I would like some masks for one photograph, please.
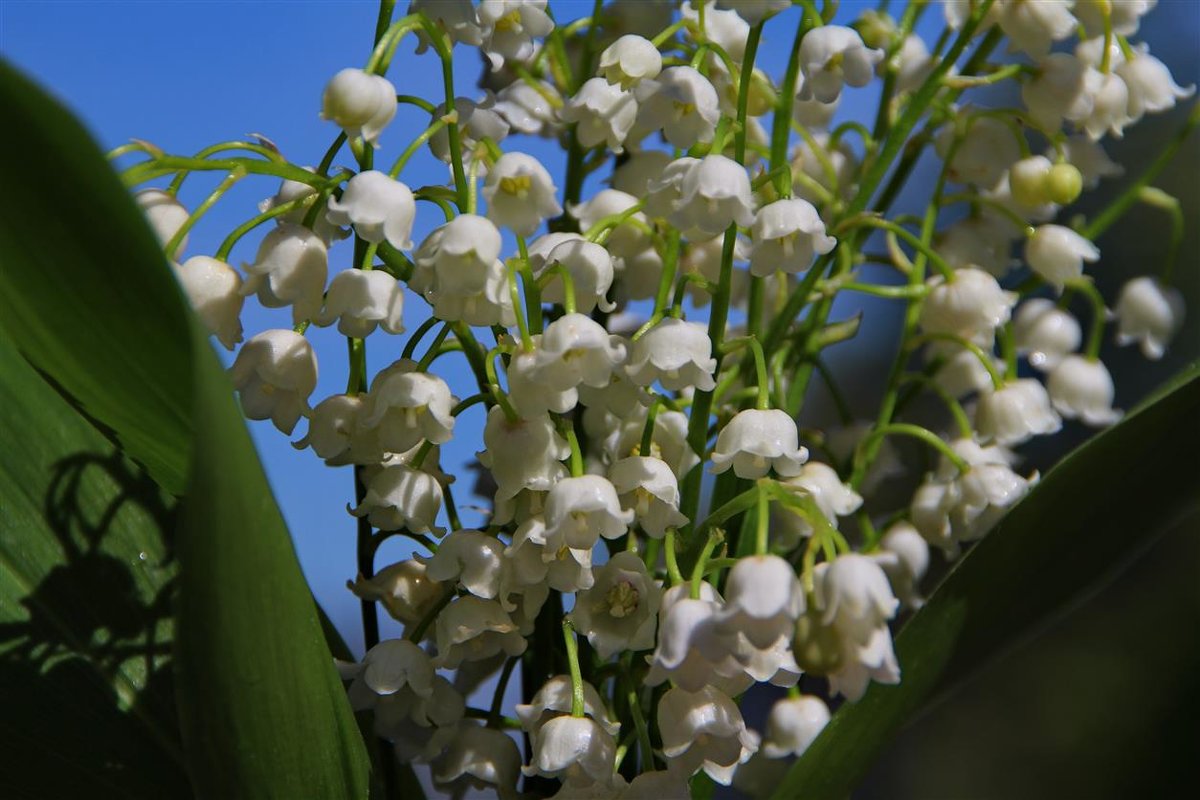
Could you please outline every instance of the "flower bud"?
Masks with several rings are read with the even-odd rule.
[[[1084,262],[1093,263],[1099,260],[1100,252],[1092,242],[1069,228],[1053,224],[1038,226],[1031,237],[1026,241],[1025,258],[1032,270],[1048,282],[1061,288],[1067,281],[1082,275]]]
[[[1060,205],[1067,205],[1075,201],[1081,193],[1083,186],[1083,175],[1077,167],[1069,163],[1061,163],[1053,165],[1045,178],[1044,188],[1048,201]]]
[[[817,737],[830,720],[830,710],[820,698],[809,695],[787,697],[776,702],[768,716],[767,733],[762,750],[767,758],[784,758],[788,756],[800,756]]]
[[[1184,299],[1180,291],[1149,277],[1141,277],[1130,280],[1121,290],[1115,309],[1118,324],[1117,343],[1121,345],[1138,342],[1144,357],[1155,360],[1162,358],[1168,344],[1182,326],[1185,313]]]
[[[1059,308],[1053,301],[1043,298],[1031,298],[1018,306],[1013,325],[1014,342],[1019,353],[1025,354],[1031,366],[1041,370],[1049,370],[1058,364],[1062,358],[1078,349],[1082,340],[1082,331],[1079,323],[1071,313]]]
[[[1056,410],[1066,418],[1076,418],[1093,427],[1103,427],[1113,424],[1121,418],[1122,412],[1112,407],[1115,391],[1112,377],[1103,363],[1098,360],[1076,355],[1065,357],[1050,374],[1047,380],[1049,394]]]
[[[145,189],[134,194],[134,200],[145,216],[161,245],[165,246],[174,236],[188,219],[190,215],[187,209],[172,195],[158,189]],[[182,252],[186,246],[189,237],[185,234],[180,241],[177,252]]]
[[[337,73],[326,86],[323,96],[321,118],[334,122],[346,132],[348,138],[353,139],[362,136],[366,142],[375,145],[382,130],[393,118],[397,109],[396,88],[386,79],[357,68],[346,68]]]
[[[240,315],[243,306],[242,279],[227,263],[205,256],[194,256],[181,265],[175,265],[175,272],[192,307],[206,328],[230,351],[244,338]]]

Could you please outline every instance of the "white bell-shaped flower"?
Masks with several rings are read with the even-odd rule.
[[[926,349],[928,363],[941,362],[933,376],[934,383],[955,398],[962,398],[972,393],[986,391],[993,387],[993,381],[990,373],[975,353],[954,342],[936,341],[930,343]],[[985,353],[994,367],[1002,372],[1004,368],[1004,361],[989,354],[985,347]]]
[[[1059,308],[1053,301],[1043,298],[1031,298],[1018,306],[1013,322],[1014,342],[1019,353],[1026,355],[1031,366],[1044,371],[1052,369],[1067,355],[1078,350],[1082,340],[1082,332],[1079,322],[1070,312]]]
[[[286,435],[290,435],[300,417],[309,413],[308,398],[315,389],[317,381],[317,362],[312,349],[305,337],[290,330],[277,329],[265,331],[253,337],[242,346],[229,372],[232,384],[238,392],[243,412],[248,419],[257,420],[271,419],[275,426]]]
[[[672,163],[671,153],[661,150],[640,150],[628,154],[627,158],[613,170],[611,181],[612,188],[628,195],[636,202],[636,198],[646,196],[651,183],[659,177],[668,164]]]
[[[426,441],[439,445],[448,442],[452,436],[455,420],[451,412],[456,401],[445,381],[435,375],[419,371],[417,363],[407,359],[401,359],[380,372],[373,379],[368,392],[361,422],[362,427],[375,432],[383,448],[390,452],[404,452]]]
[[[466,294],[479,292],[485,287],[490,270],[499,257],[502,245],[501,235],[494,224],[487,218],[472,214],[462,214],[434,230],[422,243],[413,255],[417,273],[424,272],[419,278],[416,273],[411,283],[413,290],[423,293],[433,290]]]
[[[561,391],[576,387],[581,383],[597,387],[607,386],[613,371],[626,360],[626,347],[619,336],[610,335],[599,323],[580,313],[569,313],[547,325],[542,335],[541,347],[536,351],[537,365],[535,378],[554,391]]]
[[[1048,157],[1037,155],[1015,161],[1009,168],[1008,183],[1012,198],[1019,206],[1032,209],[1037,208],[1049,202],[1046,187],[1053,164]]]
[[[633,512],[636,520],[646,534],[653,538],[663,538],[668,527],[680,527],[689,521],[678,509],[680,498],[677,478],[668,465],[660,459],[648,456],[633,456],[616,461],[609,469],[609,477],[618,493],[622,508]]]
[[[441,508],[443,497],[442,487],[435,477],[426,472],[413,469],[401,462],[383,467],[366,482],[367,491],[360,505],[350,511],[356,517],[366,517],[373,527],[386,531],[406,529],[414,533],[432,533],[439,536],[444,530],[436,525],[436,518]]]
[[[995,329],[1007,322],[1018,297],[1015,293],[1003,290],[993,276],[979,269],[965,268],[954,272],[952,279],[937,274],[926,283],[931,288],[920,309],[920,324],[924,330],[934,333],[949,333],[969,338],[982,334],[990,336]]]
[[[469,284],[479,279],[480,275],[460,270],[457,279],[443,283],[437,276],[452,269],[449,262],[444,262],[437,272],[418,266],[409,282],[410,288],[421,293],[433,309],[433,317],[450,322],[461,321],[476,327],[487,327],[498,325],[508,327],[516,324],[506,265],[497,258],[481,271],[482,285],[478,288],[469,288]]]
[[[522,80],[515,80],[496,94],[495,110],[508,122],[511,130],[526,134],[534,135],[551,136],[560,125],[558,110],[561,105],[561,98],[557,89],[544,81],[537,82],[536,87]]]
[[[919,593],[919,584],[928,569],[930,559],[928,543],[911,523],[901,520],[891,525],[880,539],[879,548],[872,556],[886,574],[894,592],[904,607],[919,608],[925,602]]]
[[[1099,140],[1109,133],[1118,138],[1122,138],[1125,127],[1134,121],[1130,111],[1130,99],[1128,86],[1118,73],[1101,74],[1093,70],[1089,74],[1094,87],[1092,94],[1092,108],[1090,113],[1079,125],[1092,140]]]
[[[612,312],[617,306],[606,297],[614,280],[613,258],[603,246],[573,236],[552,249],[545,259],[545,264],[538,277],[550,270],[566,269],[571,278],[575,296],[575,305],[578,313],[587,314],[598,307],[605,312]],[[550,279],[542,293],[543,301],[551,303],[563,303],[565,299],[565,283],[561,276],[556,279]]]
[[[633,34],[628,34],[618,38],[601,53],[598,63],[598,68],[608,82],[628,90],[643,80],[656,78],[662,69],[662,57],[657,47],[645,37]]]
[[[545,511],[547,538],[552,546],[558,544],[577,549],[590,549],[600,537],[612,540],[625,534],[634,517],[633,511],[622,510],[614,485],[605,478],[593,474],[560,479],[550,490],[546,500]]]
[[[511,656],[520,655],[526,649],[527,643],[510,616],[497,601],[483,599],[470,594],[455,598],[438,614],[435,625],[439,668],[456,669],[465,662],[484,660],[501,653]]]
[[[968,471],[960,475],[955,467],[943,456],[936,471],[927,478],[914,495],[911,506],[911,520],[923,537],[932,544],[941,547],[949,557],[956,557],[960,544],[982,538],[999,520],[1007,510],[1023,497],[1037,478],[1036,472],[1029,480],[1018,475],[1010,468],[1015,456],[1006,448],[996,445],[984,447],[969,439],[960,439],[951,443],[952,449],[970,465]]]
[[[522,757],[516,742],[502,730],[485,727],[473,721],[462,721],[450,737],[446,752],[432,763],[432,776],[435,786],[450,796],[466,796],[471,790],[496,792],[500,800],[516,800]]]
[[[772,555],[756,555],[743,557],[730,569],[725,587],[726,604],[716,615],[716,624],[719,630],[730,634],[739,633],[745,636],[754,647],[760,649],[766,648],[784,636],[789,642],[796,622],[805,609],[804,591],[791,565],[782,558]]]
[[[776,409],[748,409],[738,413],[719,433],[712,456],[713,472],[719,474],[732,467],[737,477],[745,479],[763,478],[773,468],[782,478],[797,475],[808,456],[808,450],[798,445],[799,436],[795,421],[784,411]]]
[[[446,590],[440,583],[429,578],[424,564],[414,559],[406,559],[379,570],[369,579],[359,575],[354,582],[347,581],[347,586],[358,598],[371,602],[380,602],[394,619],[406,625],[415,625],[435,606]]]
[[[721,115],[718,94],[712,83],[697,70],[689,66],[668,67],[654,80],[643,81],[635,90],[639,105],[635,136],[640,137],[660,129],[667,141],[675,147],[686,149],[698,143],[710,143]]]
[[[720,234],[732,224],[749,227],[754,221],[754,202],[748,175],[744,167],[723,155],[709,155],[691,165],[683,174],[679,189],[679,201],[670,218],[673,223],[687,234],[688,239],[703,240]]]
[[[478,143],[486,138],[498,143],[508,135],[510,128],[509,123],[496,107],[495,99],[490,94],[481,101],[474,101],[464,97],[455,98],[454,105],[464,166],[468,165],[473,161]],[[452,159],[449,132],[444,126],[429,139],[429,150],[443,162],[450,163]],[[438,121],[446,115],[446,105],[443,101],[432,111],[432,121]],[[486,166],[482,161],[477,168],[480,175],[486,174]]]
[[[1195,85],[1185,88],[1178,86],[1164,63],[1150,54],[1148,45],[1142,43],[1135,48],[1134,57],[1117,65],[1115,70],[1127,86],[1129,101],[1129,113],[1135,122],[1148,113],[1160,113],[1174,107],[1178,101],[1192,96],[1195,92]]]
[[[389,274],[381,270],[367,270],[349,269],[333,277],[326,295],[324,308],[314,321],[318,326],[328,326],[337,320],[339,333],[349,337],[366,338],[378,327],[393,335],[404,332],[402,318],[404,287]]]
[[[377,695],[391,695],[407,687],[419,696],[428,697],[433,694],[434,667],[428,654],[413,642],[402,639],[392,639],[380,642],[368,650],[363,659],[361,678],[364,685]]]
[[[815,571],[816,587],[814,594],[821,615],[820,622],[832,630],[841,641],[841,665],[828,673],[831,692],[842,694],[854,703],[863,696],[870,681],[887,684],[899,683],[900,676],[887,621],[894,616],[899,604],[882,569],[869,557],[851,552],[819,565]]]
[[[489,410],[484,432],[485,450],[476,453],[480,463],[489,468],[498,485],[497,497],[504,499],[512,498],[521,490],[548,491],[566,472],[560,461],[569,457],[571,452],[568,443],[556,431],[552,420],[547,416],[509,421],[498,405]]]
[[[509,583],[514,586],[544,585],[559,592],[578,592],[589,588],[595,583],[592,568],[592,551],[588,549],[572,549],[568,547],[551,547],[543,517],[536,515],[527,518],[518,526],[512,537],[512,542],[504,552],[509,564]]]
[[[1093,263],[1100,259],[1100,251],[1091,241],[1069,228],[1053,224],[1045,224],[1037,227],[1025,244],[1025,258],[1032,270],[1049,283],[1060,288],[1068,281],[1083,274],[1084,262]]]
[[[581,229],[586,231],[605,218],[624,213],[638,203],[638,198],[614,188],[600,190],[589,199],[570,208],[571,213],[579,220]],[[653,239],[646,231],[649,225],[646,215],[639,211],[631,215],[628,220],[611,229],[605,245],[615,258],[628,258],[643,252],[652,245]]]
[[[940,158],[951,158],[947,175],[954,181],[985,188],[993,187],[1002,177],[1009,166],[1021,157],[1021,150],[1013,131],[1004,123],[992,117],[977,117],[970,120],[970,126],[958,142],[957,149],[951,153],[951,148],[956,139],[956,131],[950,126],[943,128],[935,140],[935,149]]]
[[[671,161],[663,167],[659,173],[648,181],[647,189],[644,200],[644,208],[649,216],[657,218],[666,218],[674,214],[680,205],[684,178],[700,160],[685,156]]]
[[[736,704],[726,694],[708,685],[695,692],[674,687],[661,697],[657,710],[657,717],[662,737],[663,753],[674,768],[689,776],[702,770],[717,783],[729,785],[739,764],[746,763],[758,749],[759,736],[748,729]]]
[[[557,190],[547,170],[537,159],[525,153],[504,153],[489,170],[482,193],[487,203],[487,217],[498,226],[508,227],[521,236],[530,236],[545,219],[561,214],[562,208],[555,197]]]
[[[910,34],[904,38],[899,50],[893,58],[896,65],[895,87],[897,91],[913,91],[920,87],[928,77],[935,65],[932,59],[927,45],[922,37],[916,34]],[[885,62],[881,60],[877,66],[877,70],[883,70]]]
[[[804,199],[783,199],[766,205],[759,210],[752,227],[753,248],[750,260],[750,270],[753,275],[762,277],[774,274],[776,270],[792,273],[802,272],[810,267],[815,254],[829,253],[838,242],[835,238],[827,235],[825,226],[814,206]]]
[[[377,243],[385,241],[400,250],[411,249],[413,245],[411,237],[416,211],[415,200],[411,191],[405,184],[378,170],[369,170],[357,174],[349,180],[340,200],[332,196],[327,202],[326,220],[335,225],[352,225],[359,236],[368,242]]]
[[[1139,277],[1129,281],[1121,289],[1115,309],[1115,315],[1118,323],[1117,342],[1121,346],[1138,341],[1144,357],[1155,360],[1161,359],[1169,342],[1177,334],[1184,320],[1185,306],[1182,292],[1151,277]]]
[[[1079,123],[1088,118],[1094,107],[1094,91],[1098,86],[1099,74],[1074,55],[1060,52],[1051,54],[1040,60],[1032,78],[1021,86],[1021,97],[1033,121],[1044,130],[1057,132],[1065,121]]]
[[[304,437],[292,445],[298,449],[309,447],[330,466],[338,466],[351,463],[365,464],[378,463],[384,456],[374,432],[361,429],[360,422],[364,396],[356,395],[336,394],[324,399],[313,408],[309,421],[308,431]]]
[[[558,716],[544,724],[534,737],[532,764],[521,769],[528,776],[540,775],[551,778],[560,778],[577,786],[586,786],[596,783],[606,785],[612,782],[616,744],[612,736],[593,719],[586,717]]]
[[[266,235],[260,244],[254,263],[242,265],[248,276],[241,289],[244,295],[257,294],[260,303],[266,308],[280,308],[293,305],[293,323],[297,324],[314,319],[318,314],[322,304],[328,270],[328,252],[324,241],[308,228],[288,223],[280,225]]]
[[[477,47],[482,44],[484,34],[474,3],[469,0],[410,0],[407,13],[414,14],[419,12],[424,13],[446,30],[452,42],[468,44]],[[424,32],[418,29],[422,42],[417,52],[421,54],[428,45]]]
[[[690,0],[682,5],[681,16],[689,24],[689,28],[703,29],[704,39],[715,43],[724,49],[734,62],[740,64],[744,57],[747,39],[751,26],[735,11],[716,8],[714,2],[697,2]],[[702,27],[699,12],[699,6],[705,6],[705,13]]]
[[[660,411],[655,418],[653,426],[650,453],[640,453],[640,447],[646,421],[646,410],[639,406],[624,420],[615,434],[611,436],[606,445],[612,461],[632,455],[646,455],[659,458],[669,466],[678,478],[684,476],[699,462],[699,458],[687,442],[687,417],[680,411]]]
[[[768,758],[777,759],[802,755],[829,722],[831,716],[827,705],[818,696],[802,695],[795,697],[786,697],[779,700],[773,705],[768,718],[766,735],[763,742],[762,753]]]
[[[496,538],[474,530],[458,530],[452,532],[441,541],[436,552],[431,556],[415,556],[416,560],[426,565],[426,573],[429,578],[443,583],[457,581],[467,592],[484,599],[496,598],[500,587],[504,562],[503,556],[505,545]]]
[[[534,695],[528,704],[518,703],[514,710],[523,730],[531,735],[536,735],[547,722],[558,717],[571,714],[573,699],[573,690],[570,675],[558,675],[549,679]],[[610,717],[604,700],[591,683],[583,680],[582,687],[585,715],[595,720],[611,736],[618,736],[621,724]]]
[[[507,370],[509,398],[515,408],[522,417],[529,419],[543,415],[549,412],[564,414],[570,412],[579,403],[579,393],[575,387],[559,391],[551,390],[537,379],[537,349],[541,341],[540,334],[533,337],[534,350],[530,351],[520,350],[512,355]]]
[[[969,217],[955,223],[937,234],[935,241],[935,250],[948,263],[957,270],[969,267],[981,269],[999,278],[1009,271],[1015,261],[1011,257],[1012,241],[1011,226],[993,216],[984,214],[977,217]]]
[[[713,374],[716,368],[716,359],[712,357],[712,344],[705,326],[698,323],[691,323],[675,317],[666,317],[632,343],[629,361],[626,368],[631,379],[638,385],[649,386],[657,380],[668,391],[677,391],[692,387],[700,391],[711,391],[715,385]]]
[[[190,304],[204,325],[226,349],[232,350],[244,338],[240,315],[244,299],[242,292],[242,280],[236,271],[225,262],[206,256],[194,256],[181,265],[175,265],[175,273]]]
[[[633,93],[600,77],[595,77],[585,82],[574,96],[568,99],[559,113],[564,122],[576,124],[576,134],[581,145],[591,148],[604,143],[613,152],[619,154],[623,152],[623,145],[633,126],[638,113],[638,103]]]
[[[867,47],[857,31],[847,27],[835,25],[823,25],[808,32],[801,41],[799,57],[804,83],[800,95],[801,99],[814,99],[827,104],[838,99],[844,86],[865,87],[874,77],[876,65],[883,59],[884,51]]]
[[[190,213],[178,200],[175,196],[159,189],[143,189],[134,194],[134,200],[142,212],[161,245],[165,246],[188,220]],[[185,234],[180,241],[177,252],[182,252],[186,247],[189,235]]]
[[[1077,419],[1092,427],[1104,427],[1114,424],[1124,413],[1113,408],[1115,389],[1112,376],[1100,360],[1078,355],[1066,356],[1049,374],[1046,384],[1050,399],[1056,410],[1066,418]]]
[[[258,210],[263,213],[267,212],[283,204],[310,197],[312,202],[306,202],[276,218],[278,223],[302,224],[309,210],[319,195],[318,190],[312,185],[299,181],[287,179],[281,181],[280,187],[276,194],[258,203]],[[346,238],[349,234],[349,230],[329,222],[322,213],[313,222],[312,229],[327,245],[334,241]],[[312,168],[304,167],[306,172],[315,172]]]
[[[645,392],[629,378],[625,370],[618,369],[613,371],[608,384],[601,387],[594,387],[583,384],[579,387],[580,402],[587,408],[606,412],[620,418],[625,418],[639,409],[643,409],[649,400]],[[598,439],[607,435],[609,431],[605,430],[596,434]],[[610,318],[609,323],[610,327],[617,327],[613,324],[614,318]]]
[[[993,441],[1005,446],[1021,444],[1036,436],[1053,434],[1061,430],[1061,419],[1051,406],[1050,398],[1042,384],[1035,379],[1025,378],[1006,382],[1004,386],[980,395],[975,413],[975,426],[982,442]]]
[[[1072,0],[1037,0],[1033,3],[1026,0],[1018,0],[997,6],[998,24],[1009,40],[1009,52],[1021,51],[1036,59],[1048,54],[1053,43],[1065,39],[1075,31],[1078,24],[1071,11],[1074,4]]]
[[[508,60],[523,62],[533,56],[536,48],[534,38],[547,36],[554,28],[554,20],[546,13],[547,0],[482,0],[478,7],[478,16],[485,33],[482,51],[489,60],[493,71],[500,71]]]
[[[595,582],[591,588],[578,594],[571,616],[578,630],[585,633],[589,642],[603,660],[625,650],[648,650],[654,646],[657,617],[662,591],[655,580],[648,573],[640,555],[626,551],[612,555],[611,559],[594,573]]]
[[[333,122],[343,129],[351,140],[361,136],[367,142],[375,146],[382,130],[393,118],[397,109],[397,93],[394,86],[385,78],[356,68],[346,68],[337,73],[326,86],[323,94],[321,118]]]
[[[682,584],[664,593],[661,603],[657,647],[649,659],[650,669],[645,679],[646,685],[655,686],[669,679],[683,690],[695,692],[710,684],[719,686],[731,694],[739,694],[753,683],[734,655],[737,647],[736,636],[717,629],[716,616],[720,609],[717,595],[709,584],[699,600],[687,596],[688,584]]]
[[[848,516],[858,510],[863,502],[863,497],[842,481],[836,470],[826,464],[808,460],[796,476],[785,479],[783,483],[790,487],[801,489],[812,498],[823,515],[834,528],[838,527],[838,518]],[[795,547],[800,539],[813,535],[813,526],[809,520],[787,508],[783,508],[772,514],[772,538],[783,546]],[[882,450],[876,458],[876,463],[890,455]],[[889,469],[885,461],[883,466],[885,477]],[[893,450],[891,456],[896,458]]]

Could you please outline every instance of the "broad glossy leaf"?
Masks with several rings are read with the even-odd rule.
[[[5,127],[16,139],[0,151],[0,165],[7,190],[0,193],[0,318],[23,353],[81,406],[82,410],[109,430],[128,455],[146,466],[154,480],[176,496],[183,491],[191,442],[191,345],[182,301],[155,238],[96,147],[71,115],[0,59],[0,107],[5,109]]]
[[[903,681],[894,688],[873,684],[860,702],[845,704],[776,790],[776,800],[846,798],[881,749],[908,719],[993,654],[1048,623],[1054,613],[1129,560],[1185,514],[1200,508],[1200,472],[1195,465],[1200,443],[1200,367],[1193,365],[1115,426],[1097,435],[1052,469],[988,536],[969,550],[917,614],[903,628],[895,641]]]
[[[80,415],[24,360],[0,329],[0,559],[0,775],[5,797],[115,796],[153,799],[191,796],[175,714],[169,658],[172,628],[170,597],[177,569],[163,532],[171,527],[175,503]]]
[[[2,193],[0,228],[0,320],[23,354],[80,410],[171,494],[187,493],[175,548],[179,565],[175,671],[185,756],[199,795],[218,797],[366,797],[370,766],[323,637],[316,609],[225,376],[203,335],[193,332],[190,314],[150,230],[92,140],[68,112],[7,66],[0,65],[0,100],[9,128],[19,131],[23,147],[0,150],[0,169],[22,191]],[[47,720],[47,724],[74,725],[70,718]]]

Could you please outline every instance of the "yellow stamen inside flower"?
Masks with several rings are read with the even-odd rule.
[[[524,200],[532,186],[532,180],[531,176],[525,175],[514,176],[501,178],[499,182],[500,189],[507,194],[513,195]]]
[[[623,618],[629,616],[637,610],[640,598],[639,591],[628,581],[619,581],[610,588],[605,599],[608,606],[608,611],[611,616],[618,618]]]

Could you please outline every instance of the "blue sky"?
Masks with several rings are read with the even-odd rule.
[[[258,133],[272,139],[291,160],[308,165],[318,160],[338,130],[318,118],[321,90],[330,76],[345,66],[362,66],[370,51],[377,8],[374,2],[4,2],[0,2],[0,52],[39,80],[81,116],[106,149],[140,137],[176,154],[188,154],[213,143]],[[349,469],[330,470],[310,453],[297,451],[266,422],[250,425],[316,595],[356,649],[361,641],[355,600],[343,586],[354,574],[354,521],[343,510],[352,493]],[[1163,1],[1146,35],[1183,84],[1194,80],[1198,3]],[[273,179],[244,180],[197,226],[185,255],[211,254],[229,230],[256,212],[256,202],[276,192]],[[440,99],[440,75],[433,55],[414,56],[411,41],[402,43],[390,74],[400,92]],[[443,453],[443,469],[461,475],[456,494],[460,503],[470,504],[470,477],[461,471],[479,443],[482,416],[477,409],[463,416],[454,441]],[[313,401],[345,389],[344,344],[333,328],[309,330],[320,360],[321,381]],[[758,64],[775,76],[781,75],[794,25],[792,13],[769,24]],[[420,112],[404,106],[382,138],[381,160],[391,160],[428,122]],[[446,168],[423,151],[402,176],[412,186],[445,182]],[[270,327],[291,327],[286,311],[268,311],[248,302],[244,321],[248,336]],[[563,155],[543,140],[511,139],[504,146],[537,154],[561,177]],[[475,97],[478,55],[460,49],[456,76],[458,94]],[[379,337],[368,342],[372,373],[397,358],[404,340]],[[849,93],[838,119],[864,115],[874,104],[875,88]],[[181,197],[190,206],[205,196],[222,176],[215,174],[189,178]],[[457,364],[444,374],[461,397],[474,393],[469,375]],[[442,220],[434,207],[421,205],[415,234],[418,239]],[[410,332],[426,316],[421,302],[410,295],[404,318]],[[586,13],[591,2],[555,3],[560,21]],[[398,538],[380,550],[381,566],[407,554],[408,548]],[[248,237],[234,252],[233,263],[252,260],[258,237]],[[334,250],[332,269],[348,267],[348,249]],[[844,2],[840,17],[848,19],[860,5]],[[940,13],[927,14],[929,24],[940,24]],[[1183,58],[1188,66],[1181,75],[1177,63]],[[337,163],[352,163],[346,151]],[[467,525],[480,518],[466,513]]]

